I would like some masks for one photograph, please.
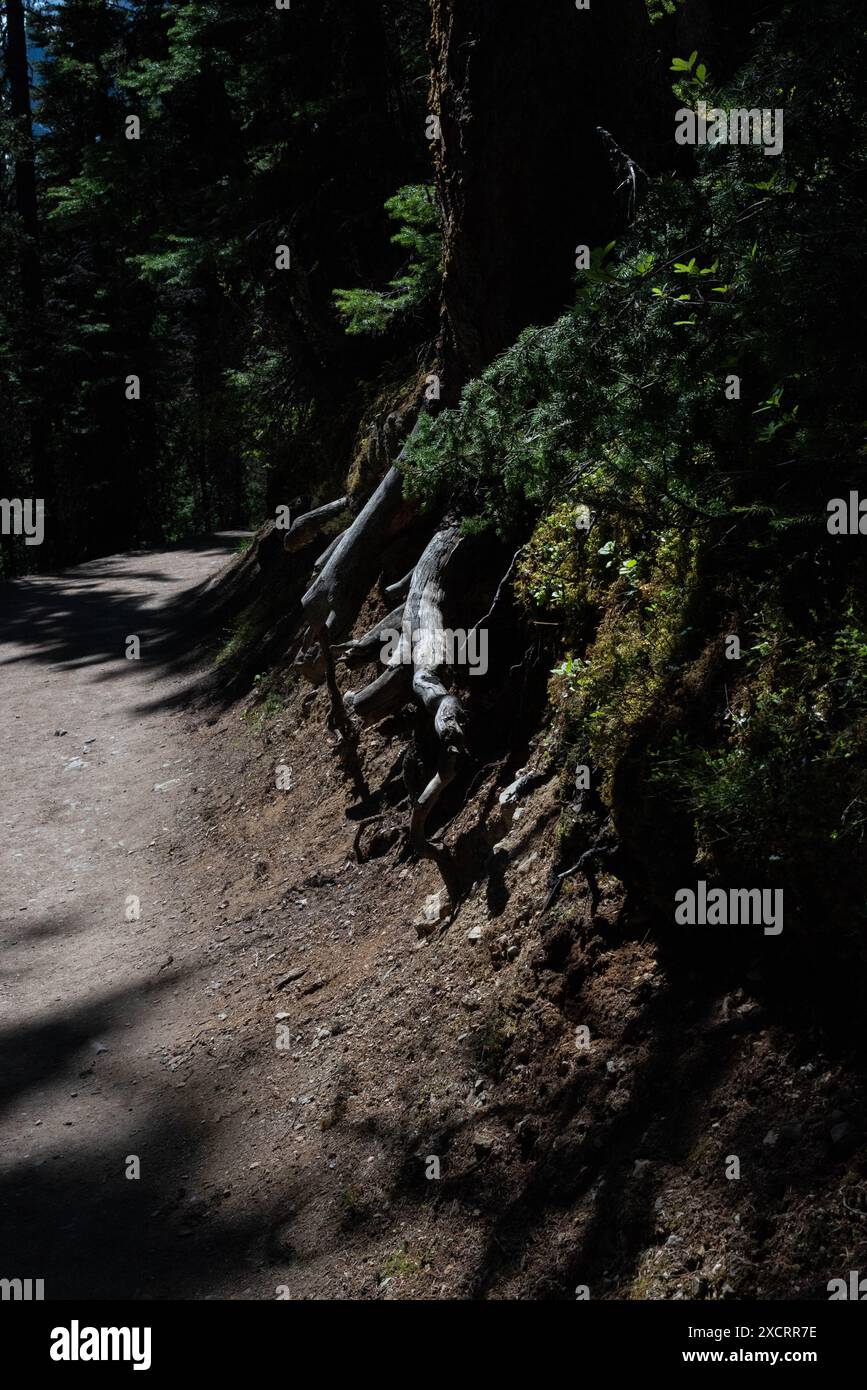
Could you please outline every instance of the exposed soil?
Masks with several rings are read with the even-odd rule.
[[[5,770],[0,1155],[0,1275],[45,1278],[47,1298],[573,1298],[584,1285],[592,1298],[827,1298],[826,1281],[866,1267],[862,1067],[855,1046],[770,981],[763,946],[691,956],[691,940],[629,919],[616,878],[605,879],[595,914],[581,878],[569,879],[555,908],[543,916],[562,792],[554,779],[530,793],[510,826],[496,796],[517,767],[491,768],[445,830],[449,844],[479,858],[479,882],[452,921],[416,929],[422,903],[441,886],[435,866],[400,861],[399,720],[365,735],[362,753],[382,816],[360,832],[326,726],[325,694],[290,685],[256,705],[204,705],[197,687],[195,597],[236,542],[223,536],[207,546],[96,561],[63,575],[9,584],[2,597],[2,751]],[[141,636],[141,661],[124,658],[128,635]],[[521,763],[539,766],[539,747],[530,744]],[[126,920],[131,896],[140,900],[139,920]]]

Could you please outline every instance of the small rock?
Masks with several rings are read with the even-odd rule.
[[[67,730],[63,728],[57,728],[54,732],[54,737],[61,737],[67,735]]]
[[[481,940],[483,933],[481,927],[476,926],[467,931],[467,940],[473,942]]]
[[[419,936],[423,937],[432,933],[438,923],[448,916],[449,908],[447,896],[444,890],[440,890],[439,892],[429,895],[425,899],[420,910],[413,923]]]
[[[830,1137],[833,1144],[840,1144],[847,1136],[850,1129],[848,1122],[843,1122],[832,1126],[830,1133]]]
[[[276,983],[275,989],[281,989],[303,976],[311,968],[308,966],[304,967],[298,967],[293,969]]]

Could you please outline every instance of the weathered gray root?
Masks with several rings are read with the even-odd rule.
[[[358,692],[349,691],[344,698],[344,704],[348,712],[360,720],[364,726],[374,724],[401,708],[411,697],[410,667],[406,665],[398,665],[388,668],[379,676]]]
[[[347,650],[347,665],[360,665],[372,659],[383,629],[400,625],[401,639],[387,669],[364,689],[341,696],[335,673],[335,640],[350,625],[374,577],[383,545],[401,532],[414,518],[416,506],[404,498],[400,470],[393,465],[359,514],[320,558],[321,567],[301,601],[311,637],[319,640],[321,663],[331,702],[331,723],[338,733],[342,760],[360,795],[367,793],[358,747],[358,734],[362,726],[377,722],[401,706],[411,691],[422,711],[432,718],[439,749],[437,769],[413,803],[409,837],[414,852],[438,862],[451,898],[455,887],[442,849],[425,839],[426,823],[443,790],[454,779],[464,747],[464,712],[460,701],[445,688],[440,672],[447,663],[444,645],[443,586],[446,569],[461,539],[458,527],[450,523],[434,535],[411,573],[386,591],[392,594],[409,585],[403,611],[396,609]]]
[[[387,599],[404,599],[408,593],[414,572],[414,568],[400,579],[384,588],[383,593]]]
[[[330,644],[334,658],[341,659],[350,670],[359,669],[377,660],[383,650],[383,635],[391,631],[400,631],[404,608],[402,603],[360,638],[344,644]],[[321,685],[326,675],[322,644],[318,642],[300,649],[293,663],[295,671],[312,684]],[[310,641],[310,634],[308,628],[305,640]],[[327,637],[327,627],[323,635]],[[362,710],[366,706],[362,700]]]
[[[344,702],[335,673],[335,639],[349,626],[364,597],[376,567],[383,542],[411,519],[412,509],[403,499],[401,475],[392,467],[364,509],[321,558],[322,566],[302,600],[311,638],[318,638],[318,658],[311,652],[307,657],[307,671],[313,680],[322,672],[328,689],[331,709],[330,723],[337,733],[340,759],[359,796],[368,795],[359,746],[359,732],[365,723],[375,722],[405,701],[405,682],[399,672],[385,672],[391,679],[373,683],[373,687],[357,696],[358,714],[355,710],[356,696]]]
[[[460,756],[465,752],[464,739],[465,713],[459,700],[446,689],[440,674],[446,660],[443,636],[445,628],[443,612],[444,578],[447,567],[461,540],[458,525],[447,525],[433,536],[415,568],[405,606],[403,628],[411,634],[413,666],[412,690],[418,704],[432,718],[439,747],[438,769],[413,804],[410,827],[410,844],[420,853],[426,845],[425,828],[431,812],[445,788],[455,777]]]
[[[312,632],[319,635],[327,623],[331,641],[338,638],[351,624],[375,576],[383,546],[408,526],[416,514],[416,504],[404,498],[401,472],[393,464],[364,507],[345,530],[302,599],[302,607]],[[418,429],[418,418],[412,432]]]
[[[383,651],[383,638],[385,634],[400,631],[404,612],[404,605],[402,602],[361,637],[344,645],[342,649],[342,657],[345,664],[349,669],[358,669],[378,659]]]
[[[283,545],[287,552],[294,553],[302,549],[316,538],[330,521],[345,511],[348,505],[348,497],[342,497],[312,510],[295,519],[285,535]]]
[[[302,607],[311,629],[318,634],[327,623],[332,636],[337,636],[350,625],[373,580],[383,545],[410,519],[411,509],[402,496],[402,474],[393,466],[360,513],[343,533],[302,599]]]

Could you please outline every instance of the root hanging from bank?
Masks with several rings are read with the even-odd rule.
[[[285,534],[283,545],[286,552],[295,554],[316,539],[330,522],[347,510],[350,500],[346,497],[342,497],[303,514],[294,520]]]
[[[461,542],[458,525],[450,523],[436,533],[426,547],[414,570],[404,610],[404,632],[411,634],[412,692],[419,707],[420,716],[432,719],[437,748],[436,770],[420,788],[410,787],[411,813],[408,837],[409,849],[419,857],[433,860],[440,872],[454,912],[458,901],[457,881],[450,855],[445,847],[434,844],[427,836],[427,825],[431,814],[444,791],[456,777],[460,760],[466,756],[465,737],[466,715],[460,700],[447,689],[442,676],[446,665],[444,607],[448,566]],[[417,760],[415,771],[424,775],[423,765]]]
[[[358,669],[374,662],[382,655],[385,642],[395,633],[401,634],[405,605],[402,603],[379,621],[361,637],[351,642],[344,644],[340,651],[344,663],[348,669]]]
[[[457,523],[450,521],[440,527],[426,544],[416,564],[403,577],[380,591],[395,606],[361,637],[343,642],[373,585],[385,547],[409,530],[418,515],[415,504],[404,497],[401,470],[392,464],[363,508],[317,557],[310,584],[301,601],[307,628],[294,668],[314,684],[325,684],[330,700],[329,726],[336,732],[340,761],[359,799],[370,797],[359,746],[361,732],[414,702],[418,712],[420,745],[430,748],[432,731],[435,756],[432,767],[419,763],[416,784],[410,792],[411,812],[405,845],[412,856],[436,862],[454,910],[458,901],[456,878],[448,851],[430,840],[427,829],[433,811],[466,756],[465,737],[466,713],[460,700],[448,687],[448,667],[461,654],[445,650],[445,614],[449,564],[462,541]],[[297,518],[283,543],[290,553],[307,545],[349,505],[344,497]],[[337,672],[361,669],[385,658],[385,668],[362,688],[341,693]]]

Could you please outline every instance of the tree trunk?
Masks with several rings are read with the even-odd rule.
[[[570,0],[548,0],[534,11],[520,0],[433,0],[431,112],[439,116],[442,138],[433,144],[438,193],[444,217],[444,271],[440,353],[444,401],[453,403],[465,379],[477,374],[529,324],[549,322],[574,296],[576,245],[604,245],[616,232],[620,215],[614,193],[616,183],[596,128],[603,126],[645,168],[653,133],[659,129],[663,110],[657,98],[649,105],[652,31],[643,0],[594,0],[588,11],[578,11]]]
[[[21,226],[21,236],[18,249],[22,310],[19,320],[22,327],[17,348],[22,368],[28,426],[30,485],[34,497],[44,499],[46,503],[46,520],[50,522],[50,480],[48,474],[46,415],[41,397],[42,389],[40,374],[44,333],[43,320],[44,297],[39,244],[39,229],[29,69],[23,0],[5,0],[5,65],[13,127],[14,183],[15,204]],[[49,528],[42,558],[51,545]],[[14,555],[14,547],[10,546],[10,555]]]

